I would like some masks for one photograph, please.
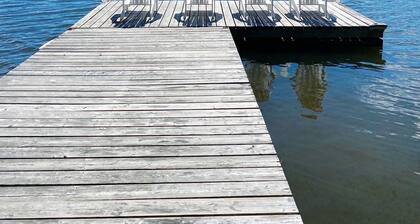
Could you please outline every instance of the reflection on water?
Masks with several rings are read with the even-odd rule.
[[[323,108],[322,103],[327,88],[326,77],[326,73],[323,64],[298,64],[296,69],[289,74],[289,67],[292,65],[288,63],[281,65],[279,71],[273,70],[273,66],[269,64],[247,61],[245,59],[243,63],[249,79],[252,84],[255,96],[259,102],[261,102],[269,100],[272,89],[272,83],[276,76],[280,76],[288,79],[292,81],[291,85],[293,88],[300,103],[301,103],[302,107],[314,112],[322,112]],[[308,114],[303,114],[301,115],[310,118],[316,118],[316,116]],[[274,73],[278,71],[278,74]]]
[[[305,65],[299,64],[296,70],[295,76],[292,78],[293,82],[293,86],[297,96],[300,102],[304,108],[317,112],[322,112],[322,103],[326,90],[326,82],[325,78],[326,74],[323,65],[316,64],[310,65]]]
[[[362,223],[371,224],[420,223],[420,149],[419,145],[420,121],[420,78],[415,69],[400,70],[396,68],[400,62],[392,59],[382,58],[382,49],[344,49],[333,52],[306,51],[278,52],[251,52],[241,49],[241,56],[249,78],[258,100],[272,138],[284,167],[298,206],[302,214],[305,224],[321,224],[336,223],[345,224]]]
[[[244,61],[244,67],[248,75],[248,78],[252,84],[254,93],[258,101],[264,101],[269,99],[271,90],[271,84],[275,77],[272,70],[272,66],[270,65],[255,63],[249,63],[246,61]]]

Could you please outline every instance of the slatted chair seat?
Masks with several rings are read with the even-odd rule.
[[[129,6],[134,5],[141,5],[148,6],[149,8],[150,17],[153,17],[157,11],[158,5],[158,0],[122,0],[123,4],[122,11],[120,17],[121,22],[125,17],[125,16],[129,9]]]
[[[289,5],[290,11],[291,13],[295,12],[299,18],[301,18],[302,6],[303,5],[313,5],[318,6],[318,10],[321,14],[322,11],[325,17],[328,17],[328,0],[289,0]],[[297,1],[297,5],[296,3]]]
[[[246,19],[248,18],[247,8],[251,5],[265,5],[270,14],[270,15],[274,21],[275,17],[273,8],[273,1],[275,0],[240,0],[239,5],[239,9],[242,16]]]
[[[206,6],[206,10],[210,9],[211,15],[212,15],[211,18],[212,21],[215,20],[215,1],[217,0],[184,0],[184,4],[183,9],[184,9],[183,16],[185,20],[188,11],[192,11],[192,8],[195,7],[199,8],[201,6]]]

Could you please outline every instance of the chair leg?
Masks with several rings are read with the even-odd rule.
[[[213,2],[212,7],[212,21],[216,21],[215,5],[215,0],[212,0],[212,4]]]
[[[271,3],[270,7],[270,11],[273,23],[274,21],[275,23],[276,18],[275,17],[274,10],[273,1],[275,0],[272,0]]]
[[[243,19],[246,20],[246,4],[241,0],[239,3],[239,7],[240,17],[241,15]]]
[[[244,20],[245,20],[249,19],[246,17],[248,17],[247,12],[247,7],[246,3],[244,3],[243,8],[243,14]]]
[[[181,21],[185,22],[186,20],[186,9],[187,5],[185,1],[187,0],[184,0],[183,6],[183,10],[181,18]]]
[[[126,12],[127,10],[125,5],[123,5],[122,10],[120,16],[120,21],[123,21],[125,17]]]
[[[325,4],[324,13],[326,18],[329,19],[328,10],[327,4],[327,0],[325,0]]]
[[[149,8],[150,6],[149,10],[150,18],[152,21],[155,13],[154,12],[154,7],[155,7],[152,0],[149,1]]]

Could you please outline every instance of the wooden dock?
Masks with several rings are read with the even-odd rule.
[[[205,5],[191,7],[183,19],[183,0],[164,0],[159,2],[158,10],[152,19],[147,10],[147,6],[131,6],[127,18],[122,21],[119,20],[122,4],[120,1],[111,1],[103,3],[77,23],[71,28],[108,28],[115,27],[119,28],[160,27],[207,27],[211,26],[222,27],[321,27],[371,27],[382,25],[363,15],[337,2],[329,2],[329,10],[330,18],[328,19],[321,13],[318,12],[316,6],[303,6],[304,11],[301,19],[297,18],[289,13],[289,2],[282,0],[274,1],[274,11],[277,20],[273,21],[269,18],[269,13],[266,6],[262,5],[252,6],[248,7],[249,18],[245,20],[239,13],[239,5],[238,1],[228,0],[217,0],[215,10],[216,17],[214,22],[210,18],[210,12]]]
[[[347,43],[358,45],[365,42],[369,45],[382,45],[382,37],[387,26],[369,18],[340,3],[334,2],[328,2],[329,19],[317,10],[317,6],[309,5],[302,6],[301,19],[290,13],[288,1],[280,0],[274,0],[274,8],[275,20],[270,19],[266,5],[248,6],[248,19],[243,18],[239,12],[239,0],[216,0],[215,13],[215,18],[212,22],[209,9],[203,5],[189,7],[185,16],[183,12],[184,0],[159,0],[158,10],[152,17],[148,11],[148,6],[130,6],[128,16],[120,22],[120,16],[122,5],[121,1],[111,1],[101,4],[71,28],[76,29],[109,28],[124,28],[189,27],[229,27],[236,41],[244,39],[251,41],[255,38],[257,43],[274,40],[270,45],[280,44],[284,42],[294,43],[297,41],[301,43],[318,42],[326,42],[327,47],[333,43]]]
[[[339,34],[361,38],[382,37],[384,26],[338,3],[330,3],[331,21],[314,12],[305,12],[301,20],[296,20],[287,13],[286,2],[276,1],[274,6],[278,21],[270,22],[263,7],[255,7],[249,11],[249,21],[240,19],[237,1],[216,1],[216,21],[208,21],[207,11],[191,10],[185,20],[180,20],[183,5],[181,0],[161,1],[154,20],[150,20],[142,6],[134,6],[125,21],[117,21],[122,6],[118,0],[101,4],[63,34],[45,45],[29,59],[0,79],[0,223],[223,223],[303,224],[300,215],[246,75],[231,33],[286,38],[313,35],[328,37]]]
[[[2,223],[119,223],[123,222],[166,223],[302,223],[299,213],[268,133],[229,30],[224,28],[180,29],[80,29],[69,31],[46,45],[37,53],[0,80],[0,219]]]

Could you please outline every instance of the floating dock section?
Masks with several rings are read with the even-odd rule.
[[[270,13],[266,5],[252,5],[247,7],[247,19],[240,14],[239,1],[229,0],[215,0],[215,17],[212,21],[208,5],[193,5],[188,7],[184,16],[184,0],[164,0],[159,2],[157,12],[153,15],[148,14],[147,6],[130,6],[126,19],[120,21],[120,15],[123,4],[119,1],[111,1],[101,4],[71,28],[76,29],[109,28],[142,28],[209,27],[225,27],[230,29],[236,41],[245,39],[258,45],[265,41],[272,41],[271,45],[285,44],[295,46],[318,43],[335,44],[342,44],[359,45],[364,44],[381,46],[384,32],[387,26],[371,19],[338,2],[328,1],[328,19],[323,13],[318,11],[318,5],[303,5],[300,18],[290,11],[289,2],[282,0],[274,0],[273,4],[274,20],[270,17]]]

